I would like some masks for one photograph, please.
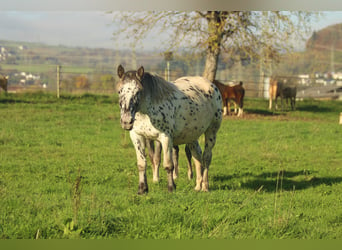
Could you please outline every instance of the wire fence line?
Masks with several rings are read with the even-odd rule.
[[[14,93],[33,91],[38,91],[55,92],[57,97],[64,94],[83,94],[88,93],[92,94],[113,95],[116,91],[116,84],[119,80],[117,76],[115,67],[85,68],[67,65],[51,65],[42,69],[40,74],[36,68],[36,73],[32,74],[27,73],[25,74],[7,70],[1,70],[2,75],[9,75],[9,82],[8,91]],[[261,98],[268,98],[268,92],[270,76],[248,73],[250,74],[243,74],[242,78],[238,80],[233,78],[229,79],[229,74],[218,74],[218,80],[225,84],[237,84],[242,80],[246,93],[246,97]],[[311,93],[305,89],[313,86],[318,87],[322,87],[325,83],[318,83],[318,78],[307,77],[303,79],[297,76],[285,75],[279,75],[276,77],[285,78],[294,83],[297,87],[299,93]],[[170,82],[184,75],[181,72],[171,70],[169,76]],[[167,77],[166,71],[155,72],[163,77]],[[321,88],[317,92],[321,92]]]

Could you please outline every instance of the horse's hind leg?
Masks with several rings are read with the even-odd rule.
[[[188,178],[190,181],[193,177],[192,165],[191,161],[192,155],[190,150],[187,144],[185,147],[185,151],[187,159],[188,167]]]
[[[193,141],[195,142],[186,145],[191,153],[194,161],[196,172],[196,185],[195,189],[196,191],[200,191],[201,190],[202,180],[202,151],[198,142],[199,141]],[[188,174],[189,176],[189,171]],[[192,174],[192,171],[191,172]]]
[[[153,176],[153,182],[159,182],[159,168],[161,160],[161,149],[162,151],[161,143],[159,141],[155,141],[154,153],[153,158],[152,170]]]
[[[173,177],[175,179],[179,178],[178,177],[179,171],[178,161],[179,155],[179,148],[178,146],[174,146],[172,152],[172,157],[174,166]]]
[[[291,107],[293,111],[296,110],[295,104],[296,102],[296,97],[291,97]]]
[[[212,150],[215,145],[216,141],[216,135],[218,130],[220,126],[220,123],[216,124],[215,124],[208,128],[208,129],[205,133],[205,148],[203,154],[203,170],[202,179],[203,177],[202,184],[202,191],[206,191],[205,192],[209,191],[209,186],[208,173],[212,158]]]
[[[223,110],[223,115],[228,115],[228,101],[230,100],[226,99],[223,101],[223,107],[224,105]]]
[[[230,116],[231,114],[230,99],[227,104],[227,115]]]

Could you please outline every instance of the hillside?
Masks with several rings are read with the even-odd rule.
[[[336,50],[342,50],[342,23],[338,24],[332,25],[318,31],[313,32],[312,36],[309,39],[306,44],[306,49],[311,50],[324,51],[332,48]]]
[[[133,59],[132,51],[127,50],[120,50],[97,48],[73,47],[69,47],[61,45],[55,46],[38,43],[33,43],[9,41],[0,41],[0,67],[6,65],[57,65],[72,66],[94,68],[108,68],[112,69],[114,64],[120,62],[131,63]],[[137,53],[136,58],[146,61],[155,60],[155,55],[150,52],[145,52],[143,53]]]
[[[333,79],[333,74],[336,73],[340,75],[342,71],[342,23],[329,26],[317,31],[314,31],[310,38],[306,41],[306,50],[302,52],[297,52],[284,55],[279,65],[277,65],[277,71],[285,75],[293,75],[306,74],[317,77],[317,75],[322,75],[329,80]]]

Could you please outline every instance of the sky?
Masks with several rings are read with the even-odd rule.
[[[108,14],[104,11],[98,10],[73,11],[69,10],[50,11],[40,10],[26,10],[22,11],[18,10],[9,10],[5,11],[0,11],[0,40],[22,41],[31,42],[38,42],[53,45],[61,45],[77,47],[104,48],[116,49],[118,48],[129,48],[127,42],[121,41],[113,41],[112,34],[115,29],[115,25],[112,21],[112,14]],[[316,31],[333,24],[342,23],[342,11],[325,11],[323,16],[318,22],[312,23],[312,29]],[[154,39],[148,40],[143,43],[143,48],[147,50],[160,49],[160,43],[154,36]],[[297,45],[304,48],[304,43]]]

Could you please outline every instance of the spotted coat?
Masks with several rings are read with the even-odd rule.
[[[187,144],[192,154],[196,168],[196,190],[208,191],[208,171],[212,156],[212,150],[216,141],[216,134],[220,126],[222,118],[222,99],[218,88],[213,84],[204,78],[200,77],[183,77],[178,79],[172,84],[159,77],[144,72],[143,66],[136,71],[131,71],[125,72],[122,66],[118,66],[118,74],[120,81],[118,88],[121,113],[121,124],[124,129],[130,130],[130,136],[136,150],[137,156],[137,163],[139,171],[139,193],[147,192],[145,144],[146,139],[159,141],[162,144],[164,160],[163,165],[167,172],[169,192],[175,188],[172,173],[173,169],[172,150],[173,146],[183,144]],[[205,134],[205,147],[203,156],[197,140],[203,134]]]

